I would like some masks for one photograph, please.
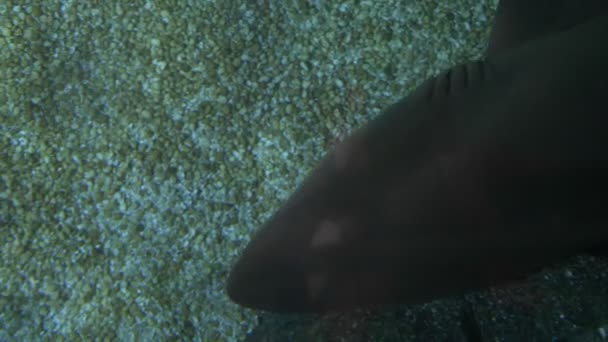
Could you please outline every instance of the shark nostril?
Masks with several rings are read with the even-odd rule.
[[[330,246],[339,244],[342,239],[342,234],[340,226],[334,222],[329,220],[323,220],[315,231],[311,239],[311,243],[310,244],[312,248],[316,248]]]
[[[309,299],[313,300],[317,299],[323,290],[326,286],[327,282],[327,274],[312,274],[307,277],[306,282],[308,294]]]

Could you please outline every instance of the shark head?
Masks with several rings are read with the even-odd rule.
[[[606,44],[596,44],[595,37],[608,36],[608,18],[581,10],[570,22],[557,13],[547,26],[518,22],[509,17],[526,10],[523,1],[503,1],[500,5],[487,58],[452,68],[423,83],[418,89],[336,146],[290,198],[256,234],[232,269],[227,287],[229,298],[246,307],[281,312],[322,312],[396,303],[419,303],[515,280],[558,260],[579,253],[599,241],[608,241],[608,231],[597,227],[602,221],[603,194],[607,189],[608,154],[603,124],[608,123],[604,101],[608,54]],[[512,31],[501,26],[514,22]],[[496,43],[497,36],[504,41],[504,45]]]

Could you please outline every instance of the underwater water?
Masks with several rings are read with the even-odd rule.
[[[361,126],[431,76],[455,64],[480,57],[485,49],[497,0],[420,1],[381,0],[199,1],[72,2],[47,0],[27,4],[17,1],[0,2],[0,340],[86,340],[100,338],[115,340],[287,341],[500,340],[601,340],[608,322],[607,262],[599,258],[578,257],[510,289],[496,289],[413,307],[395,307],[322,316],[269,314],[241,308],[226,297],[225,284],[229,269],[258,226],[276,210],[338,138]]]

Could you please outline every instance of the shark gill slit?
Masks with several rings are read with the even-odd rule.
[[[485,81],[487,76],[486,69],[488,67],[487,63],[483,60],[479,60],[475,62],[479,72],[480,81]]]
[[[445,75],[445,83],[444,87],[445,95],[449,95],[451,86],[452,78],[452,69],[448,69]]]
[[[431,78],[430,80],[430,84],[426,87],[428,88],[426,96],[426,100],[427,102],[431,102],[433,98],[433,91],[436,85],[435,82],[436,84],[437,79],[435,78]]]
[[[468,88],[469,84],[469,69],[466,64],[462,64],[461,67],[463,75],[463,88]]]

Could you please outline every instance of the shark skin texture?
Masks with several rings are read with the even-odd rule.
[[[499,52],[508,50],[526,41],[552,33],[566,30],[585,22],[608,11],[608,4],[603,0],[588,0],[576,1],[554,0],[502,0],[498,5],[497,12],[489,42],[488,49],[486,55],[491,56]]]
[[[390,304],[414,304],[512,282],[561,260],[608,243],[605,209],[608,201],[608,84],[608,17],[599,4],[593,15],[580,9],[570,21],[556,9],[547,28],[534,24],[514,22],[512,32],[506,27],[510,16],[520,17],[523,1],[501,1],[486,58],[454,67],[429,80],[350,137],[339,143],[255,236],[235,264],[228,278],[227,293],[234,302],[252,308],[276,312],[319,313]]]

